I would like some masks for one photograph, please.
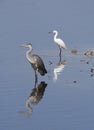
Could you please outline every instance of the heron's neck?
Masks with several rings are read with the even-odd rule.
[[[32,112],[33,111],[31,105],[30,107],[31,99],[30,97],[29,97],[26,102],[26,106],[27,108],[29,113],[27,114],[31,114]]]
[[[32,47],[30,47],[28,51],[26,53],[26,57],[27,59],[30,63],[33,62],[30,55],[32,51]]]
[[[54,41],[56,41],[58,34],[59,33],[55,33],[54,37]]]

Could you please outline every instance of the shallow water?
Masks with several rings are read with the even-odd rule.
[[[93,4],[87,1],[84,7],[84,12],[83,7],[84,3],[79,0],[79,3],[71,2],[69,4],[70,8],[67,8],[68,4],[66,1],[59,0],[59,6],[63,5],[63,8],[56,9],[58,1],[51,1],[46,1],[46,3],[42,0],[38,1],[22,0],[11,1],[13,0],[9,0],[5,1],[1,1],[0,4],[0,69],[0,130],[17,130],[21,129],[25,130],[30,129],[37,130],[70,130],[94,130],[94,65],[94,57],[88,57],[84,55],[84,52],[90,48],[94,48],[94,34],[93,25],[94,21],[92,12],[94,12]],[[48,72],[47,75],[43,76],[43,77],[38,74],[38,83],[35,84],[34,72],[30,65],[27,61],[25,55],[26,49],[20,47],[21,44],[26,42],[32,42],[33,46],[33,52],[41,56],[44,62]],[[57,46],[53,42],[53,35],[49,35],[48,32],[55,28],[59,29],[60,34],[61,38],[63,32],[63,38],[68,48],[68,51],[62,51],[62,57],[61,62],[58,54],[58,50]],[[77,50],[77,54],[72,54],[70,50],[75,49]],[[88,20],[92,18],[91,22]],[[61,10],[62,12],[62,18],[61,15]],[[53,2],[55,7],[53,7]],[[81,19],[81,21],[78,20]]]
[[[0,70],[2,73],[2,77],[0,81],[1,90],[0,99],[1,104],[0,111],[0,128],[3,129],[39,129],[43,130],[44,129],[48,130],[55,129],[53,130],[60,129],[86,129],[86,130],[94,128],[94,111],[93,113],[94,107],[93,101],[94,97],[94,79],[93,72],[91,72],[91,68],[94,68],[94,61],[93,56],[89,58],[83,55],[74,55],[70,53],[70,56],[66,55],[67,56],[62,56],[63,62],[61,63],[65,63],[60,67],[58,71],[60,70],[62,71],[58,73],[57,77],[55,77],[57,71],[56,70],[54,76],[54,69],[58,68],[58,66],[59,56],[48,56],[44,55],[44,57],[40,52],[41,57],[43,57],[46,67],[48,71],[48,74],[42,78],[39,74],[38,77],[38,82],[36,85],[36,89],[35,87],[34,74],[33,70],[30,65],[26,60],[24,55],[19,55],[25,59],[18,62],[21,62],[18,65],[11,59],[5,62],[10,63],[15,67],[13,68],[9,68],[5,67],[5,73]],[[4,60],[2,63],[2,69],[4,66]],[[50,58],[50,63],[49,61]]]

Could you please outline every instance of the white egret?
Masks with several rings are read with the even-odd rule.
[[[54,41],[58,46],[60,50],[60,56],[61,54],[61,48],[65,49],[66,51],[67,48],[63,40],[59,38],[57,38],[58,34],[58,31],[57,30],[53,30],[52,32],[54,35]],[[49,33],[51,33],[50,31]]]

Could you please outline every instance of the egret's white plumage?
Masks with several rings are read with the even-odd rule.
[[[60,48],[67,49],[67,48],[63,40],[59,38],[57,38],[58,34],[58,31],[54,30],[53,32],[54,36],[54,41],[59,47]]]

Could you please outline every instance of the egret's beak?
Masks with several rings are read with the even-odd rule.
[[[49,32],[47,33],[51,33],[53,32]]]

